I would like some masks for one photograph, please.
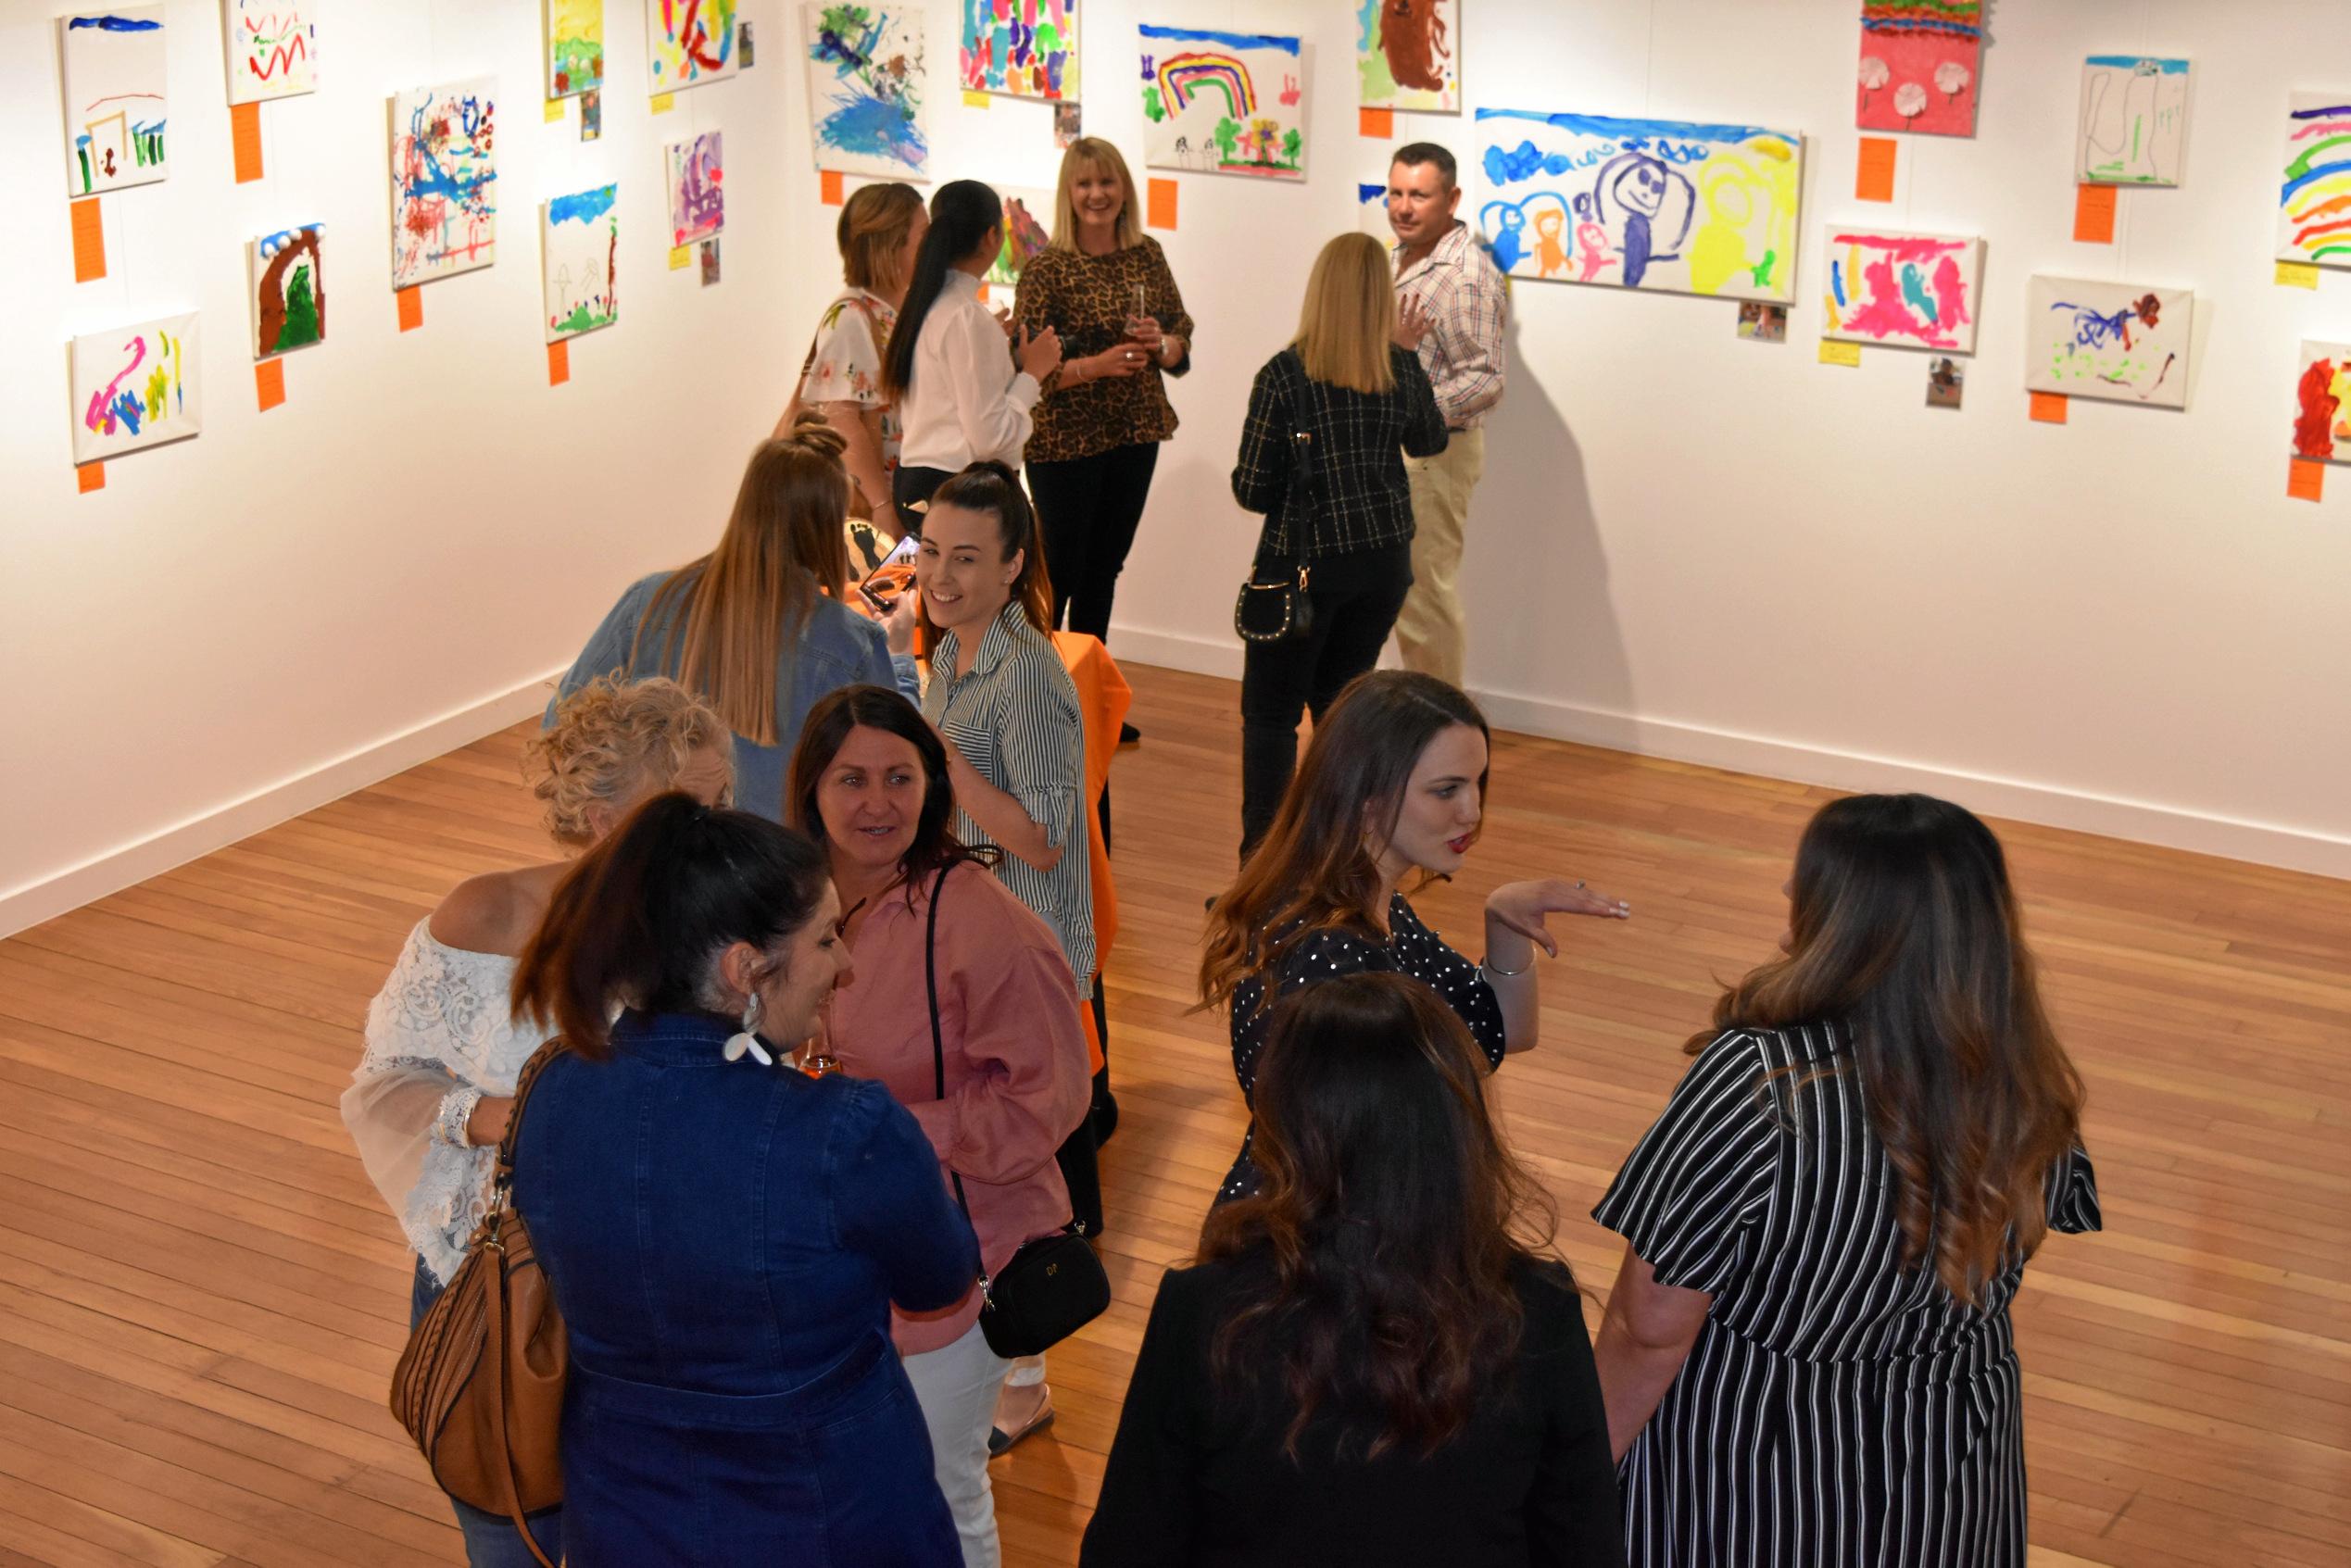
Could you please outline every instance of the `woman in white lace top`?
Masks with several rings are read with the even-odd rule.
[[[365,1167],[419,1255],[411,1315],[420,1316],[452,1276],[484,1210],[488,1184],[517,1076],[546,1034],[510,1015],[509,999],[516,961],[568,859],[477,876],[459,885],[411,933],[367,1016],[364,1056],[340,1107]],[[601,838],[638,802],[664,790],[685,790],[711,806],[726,803],[733,777],[731,734],[715,709],[672,681],[653,678],[621,684],[608,678],[593,681],[559,705],[552,726],[534,739],[530,755],[550,833],[559,846],[576,852]],[[510,1523],[457,1504],[474,1568],[532,1561]],[[534,1516],[533,1534],[556,1541],[551,1520]]]

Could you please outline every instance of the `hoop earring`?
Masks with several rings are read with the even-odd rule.
[[[725,1042],[723,1052],[724,1060],[731,1062],[740,1060],[747,1052],[762,1066],[773,1066],[773,1058],[756,1037],[763,1005],[756,989],[748,991],[741,1022],[741,1030]]]

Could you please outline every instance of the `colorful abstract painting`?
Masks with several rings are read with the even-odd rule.
[[[1139,31],[1145,163],[1151,168],[1293,180],[1304,179],[1308,119],[1301,43],[1298,38],[1143,25]]]
[[[2188,60],[2146,58],[2125,56],[2095,56],[2085,60],[2077,141],[2077,179],[2081,182],[2175,186],[2181,182],[2187,123],[2191,65]]]
[[[248,272],[253,300],[254,356],[258,360],[323,341],[326,330],[326,309],[322,269],[322,225],[314,223],[258,237],[248,244]]]
[[[682,246],[718,233],[723,226],[723,171],[722,132],[713,131],[664,148],[673,246]]]
[[[1512,276],[1786,303],[1793,298],[1803,154],[1801,134],[1751,127],[1482,108],[1477,110],[1481,230],[1498,266]]]
[[[547,95],[551,100],[601,89],[604,82],[604,0],[544,0],[547,59]]]
[[[649,90],[655,95],[729,78],[737,74],[739,63],[735,51],[737,0],[646,0]]]
[[[542,205],[542,252],[547,341],[553,342],[611,325],[617,319],[616,265],[618,235],[616,185],[608,185],[551,199]]]
[[[492,264],[496,257],[495,80],[484,79],[401,92],[391,99],[391,163],[393,203],[393,286],[396,290]]]
[[[190,313],[74,338],[69,348],[69,378],[74,417],[73,460],[78,465],[200,433],[201,393],[196,314]]]
[[[67,14],[59,19],[69,194],[77,197],[157,181],[167,178],[166,56],[162,4]]]
[[[2329,94],[2296,93],[2290,101],[2279,210],[2278,259],[2351,268],[2351,92]]]
[[[803,7],[804,38],[814,161],[817,169],[886,179],[926,179],[930,150],[924,114],[928,92],[924,12],[884,4],[833,4],[819,0]]]
[[[317,89],[316,0],[225,0],[224,17],[228,31],[229,97],[232,105],[310,93]]]
[[[1049,246],[1056,199],[1054,192],[996,186],[1002,203],[1004,237],[997,261],[985,277],[985,282],[1010,287],[1016,284],[1028,261]]]
[[[957,0],[962,8],[959,50],[960,78],[964,89],[1056,100],[1079,98],[1078,0]]]
[[[1983,245],[1980,239],[1900,232],[1868,227],[1831,226],[1828,232],[1823,284],[1823,337],[1970,355],[1975,345]]]
[[[2302,344],[2295,395],[2293,453],[2298,458],[2336,462],[2351,462],[2351,345],[2307,341]]]
[[[1423,112],[1457,112],[1461,107],[1459,0],[1356,0],[1356,47],[1361,106]]]
[[[1982,34],[1982,4],[1976,0],[1870,0],[1862,6],[1856,126],[1860,128],[1959,136],[1974,135]]]
[[[2036,276],[2030,280],[2027,317],[2027,384],[2030,390],[2177,408],[2186,407],[2194,309],[2194,291]]]

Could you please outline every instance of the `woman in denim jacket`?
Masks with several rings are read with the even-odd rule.
[[[518,966],[513,1005],[560,1035],[571,1049],[547,1065],[520,1112],[513,1194],[570,1334],[569,1381],[561,1430],[563,1560],[572,1568],[769,1563],[952,1564],[958,1547],[915,1397],[890,1341],[890,1306],[935,1311],[964,1298],[978,1273],[974,1236],[940,1181],[931,1143],[884,1086],[839,1073],[815,1079],[774,1064],[813,1032],[818,1009],[849,971],[838,903],[819,848],[790,829],[673,793],[654,797],[564,879]]]
[[[735,799],[739,808],[780,822],[786,766],[808,709],[831,690],[859,683],[894,685],[919,701],[919,678],[911,652],[916,613],[911,596],[902,597],[898,614],[878,626],[839,602],[850,574],[843,523],[849,512],[849,483],[842,462],[843,439],[819,414],[808,413],[786,435],[763,441],[751,457],[725,530],[713,552],[682,568],[655,573],[633,584],[605,618],[559,686],[558,700],[600,674],[666,675],[711,701],[735,734]]]

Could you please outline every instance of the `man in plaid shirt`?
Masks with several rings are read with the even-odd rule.
[[[1416,326],[1421,330],[1417,349],[1449,432],[1447,447],[1434,458],[1405,458],[1415,527],[1412,554],[1414,581],[1395,628],[1404,664],[1459,686],[1463,680],[1465,622],[1456,581],[1470,500],[1484,466],[1484,423],[1503,395],[1507,299],[1504,278],[1468,226],[1455,216],[1461,196],[1454,157],[1442,145],[1415,142],[1397,151],[1389,173],[1386,211],[1397,239],[1393,257],[1406,342]]]

